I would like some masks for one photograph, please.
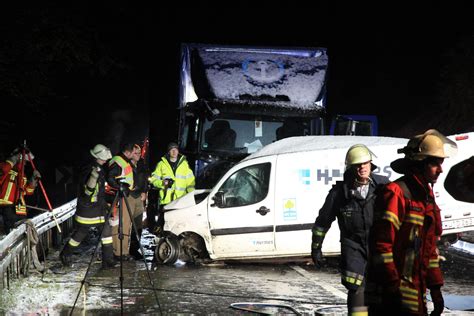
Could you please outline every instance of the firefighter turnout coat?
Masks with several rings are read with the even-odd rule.
[[[344,175],[344,181],[338,181],[329,192],[325,202],[321,209],[313,227],[313,246],[321,247],[325,235],[332,223],[337,217],[340,230],[341,252],[341,261],[340,259],[342,284],[349,290],[356,290],[364,281],[369,253],[369,238],[374,216],[374,208],[376,193],[380,190],[380,186],[390,181],[387,177],[372,174],[368,193],[365,199],[361,196],[359,192],[353,189],[354,178],[347,171]]]
[[[439,264],[439,258],[436,243],[442,232],[442,225],[440,215],[440,210],[436,204],[432,189],[427,183],[423,181],[421,175],[406,175],[386,186],[380,201],[381,205],[377,204],[377,214],[381,216],[374,225],[374,260],[377,270],[376,281],[380,283],[385,292],[390,291],[389,295],[398,297],[397,307],[401,309],[400,313],[419,315],[427,315],[426,302],[426,289],[443,285],[443,279]]]
[[[75,221],[83,225],[96,225],[104,223],[108,208],[105,196],[105,172],[103,167],[94,161],[83,169],[81,173],[81,181],[79,185],[79,188],[77,204],[77,209],[75,215]],[[87,182],[94,167],[99,170],[98,172],[99,176],[95,187],[91,188],[87,186]]]
[[[26,195],[32,195],[35,189],[35,185],[31,182],[27,182],[27,178],[23,175],[20,179],[18,176],[19,174],[19,165],[18,163],[14,165],[11,161],[8,160],[0,163],[0,206],[7,205],[11,205],[16,204],[18,198],[19,202],[16,206],[16,214],[24,216],[26,215],[26,209],[24,197]],[[20,189],[20,192],[17,191]]]
[[[195,185],[195,178],[193,173],[189,166],[185,156],[180,154],[176,163],[174,170],[168,159],[168,155],[163,156],[153,172],[150,180],[151,184],[160,190],[160,204],[165,205],[178,198],[190,192],[194,191]],[[163,186],[163,179],[172,179],[172,184],[169,188]]]

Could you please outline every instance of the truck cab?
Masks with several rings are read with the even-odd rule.
[[[181,49],[180,90],[179,144],[182,152],[186,155],[195,172],[197,188],[211,188],[230,167],[250,154],[269,144],[286,137],[325,134],[324,120],[328,58],[325,48],[275,48],[239,47],[199,44],[183,44]]]

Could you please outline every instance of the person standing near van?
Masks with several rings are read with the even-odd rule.
[[[129,205],[133,202],[133,198],[130,196],[130,192],[135,189],[133,169],[131,162],[135,144],[131,143],[124,143],[121,148],[121,152],[117,155],[112,157],[108,164],[108,170],[107,181],[113,191],[117,192],[122,184],[124,196],[123,199],[127,199]],[[112,213],[111,219],[114,257],[119,260],[121,255],[124,260],[130,260],[129,249],[130,234],[132,225],[130,215],[131,210],[127,210],[127,203],[123,200],[112,206]],[[122,236],[120,236],[119,228],[120,214],[119,215],[120,209],[119,203],[122,203]]]
[[[167,145],[167,154],[161,158],[151,175],[150,182],[153,186],[159,189],[160,203],[160,214],[163,206],[178,198],[190,192],[194,191],[195,187],[195,178],[193,172],[190,168],[185,156],[179,153],[178,145],[176,143],[172,142]],[[159,215],[157,226],[158,230],[162,229],[164,222],[162,214]]]
[[[440,210],[435,201],[433,186],[443,171],[442,166],[444,159],[456,153],[457,149],[456,144],[435,130],[431,129],[410,139],[406,146],[397,152],[406,154],[404,158],[397,159],[391,163],[392,170],[405,175],[385,187],[376,208],[377,219],[374,225],[373,240],[373,256],[377,283],[382,290],[382,303],[379,310],[387,315],[427,315],[426,296],[426,288],[430,289],[431,298],[434,305],[434,309],[431,315],[441,315],[444,308],[444,302],[441,290],[443,283],[443,278],[439,263],[439,253],[437,247],[437,242],[441,236],[442,226]]]
[[[139,252],[140,248],[140,239],[142,234],[144,206],[147,198],[148,181],[147,180],[148,172],[144,161],[141,157],[142,150],[139,144],[135,144],[131,158],[131,164],[133,168],[134,180],[135,188],[130,193],[129,205],[130,205],[132,217],[132,231],[130,239],[130,247],[129,252],[132,257],[137,260],[143,259],[143,255]]]
[[[333,222],[337,217],[341,236],[341,256],[340,263],[342,284],[348,289],[347,303],[348,315],[368,315],[368,308],[365,298],[366,273],[369,257],[369,238],[374,216],[374,206],[376,196],[382,186],[390,181],[387,177],[371,173],[376,167],[372,162],[374,154],[364,144],[357,144],[350,147],[346,155],[344,176],[343,181],[338,181],[330,190],[314,224],[312,232],[312,258],[315,266],[319,268],[322,262],[322,246],[325,235]]]

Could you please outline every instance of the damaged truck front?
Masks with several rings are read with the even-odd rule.
[[[179,142],[181,150],[187,157],[195,172],[197,188],[212,188],[222,175],[237,162],[266,145],[287,137],[324,134],[325,128],[323,118],[325,111],[326,79],[328,64],[328,57],[325,48],[305,48],[299,49],[240,47],[233,47],[197,44],[183,44],[181,51]]]

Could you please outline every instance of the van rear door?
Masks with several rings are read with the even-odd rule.
[[[212,252],[217,258],[246,257],[256,258],[270,254],[274,251],[274,197],[275,157],[271,156],[246,161],[237,165],[226,174],[211,193],[209,199],[208,214],[212,248]],[[220,203],[215,201],[216,196],[221,195]]]

